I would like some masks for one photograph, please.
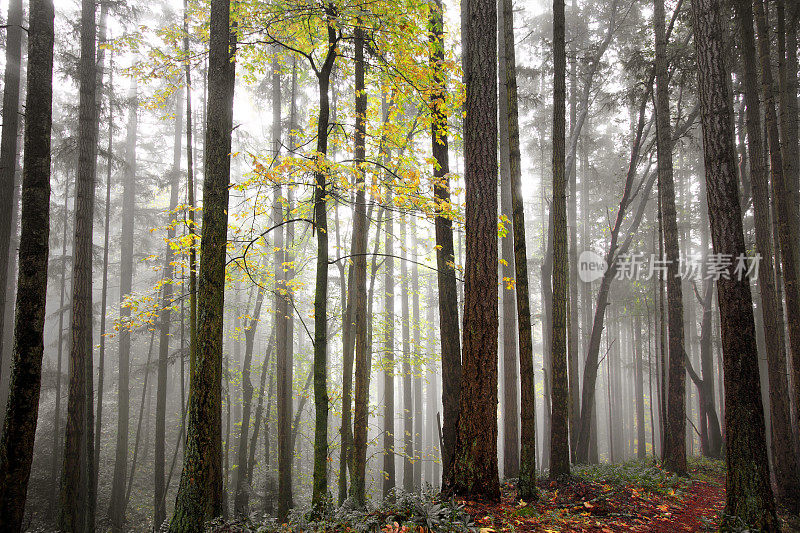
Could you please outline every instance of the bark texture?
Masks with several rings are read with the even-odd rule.
[[[72,284],[72,304],[69,391],[59,506],[59,528],[72,532],[94,531],[93,470],[93,410],[92,363],[92,238],[95,190],[96,147],[97,143],[96,68],[95,57],[96,43],[95,4],[93,0],[83,0],[81,4],[80,60],[78,165],[76,185]]]
[[[496,67],[497,61],[496,34],[496,2],[492,0],[467,0],[462,7],[463,67],[466,90],[464,130],[465,176],[466,191],[465,242],[466,248],[462,361],[463,365],[457,434],[452,462],[446,485],[447,491],[467,497],[498,500],[500,496],[497,457],[497,386],[498,288],[495,266],[498,262],[497,239],[497,124]]]
[[[567,328],[568,268],[566,194],[565,153],[566,113],[566,60],[565,37],[565,9],[564,0],[554,0],[553,6],[554,86],[553,131],[553,197],[552,208],[553,260],[552,283],[553,295],[551,345],[552,374],[551,379],[552,394],[550,456],[550,477],[554,478],[570,474],[569,433],[569,389],[567,361]]]
[[[766,350],[770,396],[770,416],[772,435],[773,464],[778,500],[790,501],[798,499],[800,479],[796,457],[794,453],[789,408],[789,395],[785,372],[786,366],[785,344],[781,336],[769,333],[784,330],[779,318],[783,311],[782,303],[777,299],[772,243],[769,189],[759,98],[757,57],[753,24],[753,11],[752,2],[748,0],[738,0],[735,5],[740,37],[741,58],[743,66],[744,96],[748,143],[748,156],[753,204],[757,251],[761,256],[758,281],[765,334],[764,338]]]
[[[679,247],[672,159],[672,131],[669,107],[667,40],[665,29],[664,0],[654,0],[654,21],[656,48],[655,67],[658,183],[664,234],[664,242],[667,264],[667,293],[669,332],[668,342],[669,356],[669,372],[667,400],[667,415],[663,454],[664,467],[680,474],[686,473],[686,447],[685,366],[682,284],[679,275]]]
[[[189,532],[201,530],[206,520],[222,515],[221,388],[224,290],[227,236],[231,141],[235,71],[235,35],[231,32],[229,0],[212,0],[211,7],[207,121],[205,147],[206,151],[201,248],[202,252],[199,278],[198,339],[196,368],[190,379],[187,440],[184,464],[173,517],[170,524],[170,532]]]
[[[731,267],[730,279],[719,278],[717,284],[724,364],[727,486],[724,527],[732,527],[733,517],[738,517],[748,525],[767,531],[780,531],[770,485],[764,429],[764,418],[759,384],[756,341],[749,280],[735,278]],[[745,252],[739,197],[731,102],[723,46],[723,30],[719,0],[693,0],[692,7],[695,43],[698,65],[698,85],[702,116],[704,156],[709,214],[714,253],[736,256]]]
[[[52,105],[52,90],[54,39],[54,7],[50,0],[33,0],[29,27],[26,108],[22,186],[21,235],[20,242],[14,341],[9,394],[0,443],[0,521],[5,532],[16,533],[22,530],[27,490],[33,456],[35,435],[37,426],[42,363],[49,248],[49,220]]]

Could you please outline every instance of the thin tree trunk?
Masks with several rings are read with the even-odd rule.
[[[413,395],[413,404],[414,412],[413,416],[414,486],[422,488],[422,460],[423,456],[422,447],[423,413],[422,404],[423,400],[422,389],[422,367],[421,360],[423,356],[421,352],[421,323],[419,285],[418,243],[416,219],[412,215],[411,222],[411,249],[415,259],[411,266],[411,282],[413,319],[412,317],[413,331],[412,351]]]
[[[190,343],[190,383],[197,364],[197,275],[196,260],[197,246],[195,214],[195,188],[194,155],[192,116],[192,108],[191,71],[189,59],[185,63],[186,91],[186,128],[187,182],[188,219],[189,249],[189,283],[190,325],[189,331]],[[184,37],[183,44],[184,52],[188,57],[189,52],[187,0],[184,0],[184,12],[183,17]]]
[[[355,182],[356,192],[354,212],[353,249],[354,288],[355,292],[355,371],[353,429],[353,439],[350,495],[357,506],[363,507],[366,503],[365,494],[365,484],[367,453],[367,435],[370,370],[370,351],[367,322],[368,318],[366,276],[367,265],[366,256],[369,226],[366,211],[365,183],[364,178],[366,151],[367,92],[365,87],[364,32],[358,19],[355,31],[355,112],[356,116],[355,139]]]
[[[503,413],[503,478],[519,478],[519,402],[517,392],[518,383],[516,309],[512,282],[515,277],[515,263],[513,233],[510,229],[512,215],[511,197],[509,125],[507,85],[508,75],[508,65],[504,17],[505,16],[501,0],[498,3],[498,41],[499,45],[498,84],[498,111],[500,119],[498,124],[500,152],[500,187],[501,217],[506,225],[506,233],[501,239],[501,247],[502,259],[500,267],[500,276],[502,317],[503,389],[502,409]]]
[[[414,491],[413,474],[413,407],[411,371],[411,359],[409,283],[407,254],[408,256],[407,213],[401,216],[400,230],[401,252],[401,300],[402,322],[402,376],[403,398],[403,489],[407,492]]]
[[[124,514],[130,500],[130,495],[132,490],[134,477],[137,465],[137,460],[142,432],[142,423],[145,417],[145,400],[149,403],[148,388],[151,361],[155,336],[154,328],[151,332],[146,362],[143,368],[144,374],[144,378],[137,425],[134,441],[134,448],[129,475],[126,471],[127,480],[121,512]],[[142,459],[143,463],[146,457],[143,455]],[[149,432],[145,429],[145,435]],[[150,411],[148,407],[147,411]]]
[[[636,413],[637,445],[637,459],[644,459],[646,455],[646,441],[644,405],[643,361],[641,331],[641,316],[637,313],[635,316],[633,346],[635,361],[635,391]]]
[[[443,423],[442,432],[442,455],[443,477],[447,477],[452,460],[458,417],[461,371],[461,354],[458,318],[458,298],[455,271],[455,262],[450,199],[449,161],[447,128],[448,119],[445,100],[447,90],[444,69],[444,8],[441,0],[436,0],[430,4],[429,26],[430,30],[430,61],[433,66],[432,115],[431,133],[432,143],[432,155],[436,162],[434,166],[434,196],[437,202],[437,211],[435,220],[437,273],[440,333],[441,338]]]
[[[383,474],[382,493],[384,498],[388,497],[396,486],[395,451],[395,411],[394,407],[395,397],[394,383],[395,371],[395,341],[394,328],[395,324],[394,303],[394,250],[393,246],[394,232],[393,213],[387,213],[385,222],[384,251],[386,255],[384,270],[384,311],[385,315],[384,334],[384,355],[382,363],[384,374],[384,397]],[[386,193],[386,205],[392,205],[392,193],[391,186],[387,186]],[[388,145],[385,149],[387,161],[390,157]],[[388,110],[383,114],[388,118]]]
[[[747,525],[766,531],[780,531],[770,486],[757,360],[757,352],[749,278],[736,279],[732,264],[727,271],[731,279],[717,279],[718,298],[721,318],[726,398],[725,397],[727,489],[722,528],[733,526],[733,521],[740,519]],[[719,0],[693,0],[692,7],[695,45],[698,62],[698,85],[702,116],[704,157],[708,203],[714,253],[737,257],[745,253],[737,178],[730,92],[722,46],[723,34]]]
[[[5,531],[15,533],[22,530],[27,490],[33,456],[38,413],[42,360],[44,349],[44,330],[49,249],[49,222],[53,65],[54,43],[54,7],[49,0],[33,1],[29,27],[26,108],[22,186],[21,235],[20,240],[14,342],[8,403],[0,439],[0,521]]]
[[[222,317],[224,302],[224,287],[228,218],[228,188],[230,177],[231,134],[232,128],[236,41],[230,23],[230,0],[212,0],[210,22],[209,89],[205,150],[204,195],[198,306],[199,310],[197,365],[190,377],[190,384],[186,449],[183,469],[170,532],[187,532],[200,530],[206,520],[222,515],[221,396]]]
[[[160,326],[156,403],[156,418],[154,460],[154,526],[159,527],[166,517],[165,504],[166,491],[165,478],[166,411],[167,389],[167,368],[169,352],[171,309],[173,302],[172,280],[174,271],[171,245],[167,245],[163,274],[164,282],[160,318]],[[178,203],[180,184],[181,137],[183,122],[183,90],[179,90],[176,99],[176,113],[174,134],[173,160],[167,238],[171,242],[175,237],[175,227],[172,223],[173,215]]]
[[[550,459],[550,477],[555,478],[570,474],[569,435],[569,386],[567,370],[567,333],[568,269],[565,156],[565,104],[566,92],[565,85],[566,69],[564,0],[554,0],[553,7],[554,79],[553,142],[553,201],[552,205],[553,263],[552,283],[553,291],[551,358],[552,366],[551,386],[552,390]]]
[[[58,501],[60,477],[59,464],[60,447],[61,407],[62,361],[64,338],[64,315],[66,311],[65,304],[66,280],[67,242],[69,190],[69,180],[67,180],[64,197],[64,206],[62,220],[62,248],[60,260],[60,289],[57,350],[56,389],[54,421],[52,439],[51,483],[49,500],[51,507],[50,513],[54,513],[58,507]]]
[[[686,472],[686,452],[685,361],[682,287],[679,275],[679,251],[672,163],[672,129],[669,109],[668,62],[666,55],[667,38],[665,28],[664,0],[655,0],[654,18],[656,49],[655,67],[656,87],[656,109],[659,193],[664,227],[664,242],[667,265],[667,292],[669,331],[669,369],[667,413],[663,458],[665,468],[681,474]]]
[[[131,332],[129,324],[131,313],[131,307],[125,303],[132,291],[134,234],[136,194],[136,142],[138,122],[137,113],[138,104],[136,80],[132,78],[128,96],[128,118],[123,179],[122,216],[120,247],[120,285],[119,294],[121,327],[119,332],[118,407],[116,451],[109,514],[113,531],[120,532],[124,529],[125,515],[125,482],[128,469],[129,440],[130,374]]]
[[[255,337],[260,320],[260,316],[263,303],[265,290],[259,286],[252,312],[248,314],[250,318],[245,330],[245,351],[241,374],[242,386],[242,415],[237,454],[237,471],[234,504],[234,511],[237,516],[247,516],[248,510],[252,465],[248,462],[247,445],[248,433],[250,426],[253,388],[250,376]],[[263,386],[266,369],[262,373],[261,395],[263,393]]]
[[[287,322],[286,318],[289,311],[285,295],[286,288],[284,282],[284,227],[279,227],[276,233],[274,247],[275,291],[276,359],[276,374],[278,449],[278,519],[285,520],[292,505],[292,451],[290,445],[293,395],[292,385],[293,381],[293,365],[288,356]],[[279,162],[281,143],[281,79],[276,49],[272,61],[272,155],[275,165]],[[273,205],[273,224],[280,224],[283,219],[283,212],[280,201],[281,187],[275,189],[275,197]]]
[[[99,478],[99,467],[102,431],[102,424],[105,366],[105,343],[107,308],[108,282],[110,219],[112,161],[114,116],[113,115],[113,51],[109,57],[109,77],[108,81],[109,113],[108,122],[109,126],[106,159],[106,186],[104,224],[103,268],[101,291],[101,309],[98,360],[97,404],[95,425],[94,462],[96,466],[95,470],[94,485],[96,495]],[[106,31],[107,3],[103,2],[101,6],[101,32],[100,43],[106,42]],[[98,52],[98,83],[102,86],[102,55],[105,51],[101,48]],[[98,91],[98,101],[101,101],[101,91]]]
[[[533,343],[530,304],[524,210],[521,186],[521,161],[519,129],[513,9],[511,0],[502,0],[503,24],[502,32],[506,78],[501,80],[501,97],[507,98],[507,116],[499,119],[508,122],[510,187],[515,275],[515,289],[519,346],[521,409],[519,473],[518,496],[529,501],[536,498],[536,457],[535,380],[533,364]]]
[[[262,364],[262,370],[259,388],[258,401],[253,419],[254,421],[253,433],[250,439],[248,457],[246,462],[247,468],[247,484],[252,487],[253,472],[255,464],[255,453],[256,451],[261,422],[269,417],[262,417],[264,401],[266,397],[266,380],[275,342],[275,332],[273,327],[267,346]]]
[[[328,149],[328,132],[330,113],[329,91],[330,79],[337,54],[336,49],[340,36],[333,24],[334,10],[332,5],[326,8],[326,20],[328,41],[326,55],[321,67],[316,73],[318,82],[319,100],[319,110],[314,178],[315,183],[314,196],[314,216],[317,239],[317,254],[314,305],[314,338],[313,377],[315,412],[314,460],[312,499],[312,506],[318,511],[327,496],[328,432],[328,423],[329,401],[327,390],[327,317],[328,271],[327,194],[327,177],[326,160]]]

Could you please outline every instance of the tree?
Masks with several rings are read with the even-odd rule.
[[[9,4],[6,31],[6,59],[4,77],[2,118],[2,134],[0,138],[0,339],[4,333],[9,267],[12,226],[12,205],[15,197],[14,192],[15,174],[17,169],[20,86],[20,73],[23,7],[23,0],[11,0]],[[4,366],[3,359],[6,349],[2,347],[0,351],[0,374]]]
[[[717,284],[724,363],[727,485],[725,514],[721,528],[733,526],[737,517],[749,526],[768,531],[780,531],[770,486],[761,395],[758,374],[757,351],[749,279],[735,276],[731,265],[728,278],[719,277]],[[693,0],[692,7],[695,45],[697,57],[699,98],[702,111],[703,142],[708,204],[714,253],[737,257],[745,253],[745,249],[739,200],[731,102],[723,46],[723,30],[719,0]]]
[[[26,110],[22,188],[21,232],[13,356],[10,380],[10,390],[0,443],[0,523],[4,524],[3,530],[15,533],[22,530],[27,490],[33,456],[41,381],[49,247],[49,220],[54,30],[54,8],[51,0],[34,0],[31,4],[31,14],[29,22]]]
[[[665,468],[680,474],[686,473],[686,429],[685,384],[683,314],[682,285],[679,275],[679,251],[672,163],[672,130],[670,122],[668,81],[667,69],[665,19],[663,0],[655,0],[654,17],[656,55],[654,64],[656,88],[657,157],[659,196],[661,205],[667,266],[667,291],[669,334],[669,358],[667,416],[663,454]]]
[[[448,138],[448,119],[445,101],[447,90],[444,69],[444,46],[443,5],[441,0],[436,0],[430,3],[429,25],[430,29],[430,60],[433,70],[434,86],[431,95],[432,121],[431,125],[432,155],[435,161],[433,190],[437,208],[435,223],[437,272],[440,334],[441,338],[443,422],[442,433],[443,448],[442,453],[443,477],[447,477],[452,458],[457,425],[461,374],[461,351],[458,318],[458,306],[452,222],[449,212],[451,208],[450,197]],[[387,224],[387,235],[391,232]]]
[[[413,492],[414,488],[413,477],[413,400],[412,396],[411,363],[410,316],[408,261],[407,260],[408,250],[407,213],[402,213],[400,225],[401,259],[400,267],[401,275],[402,349],[402,361],[401,368],[403,397],[402,401],[403,411],[403,490],[407,492]]]
[[[105,356],[108,283],[110,220],[112,159],[114,118],[113,111],[113,53],[109,53],[108,102],[109,109],[108,128],[108,140],[106,158],[106,187],[104,221],[103,268],[101,287],[100,331],[98,357],[97,405],[95,423],[94,464],[99,465],[102,431],[102,421],[105,375]],[[100,28],[98,41],[103,44],[107,43],[107,23],[108,3],[102,1],[100,11]],[[97,53],[98,61],[97,78],[101,88],[97,93],[99,110],[102,104],[102,88],[105,51],[102,45]],[[95,468],[93,484],[96,496],[99,480],[99,468]]]
[[[314,338],[313,379],[315,410],[314,460],[312,506],[319,510],[327,497],[328,431],[328,415],[329,401],[327,389],[327,310],[328,257],[327,208],[327,177],[328,171],[326,158],[328,151],[330,112],[329,92],[331,75],[337,54],[336,48],[341,37],[335,26],[336,10],[332,4],[328,4],[324,10],[327,39],[326,53],[319,67],[311,64],[318,80],[319,112],[317,124],[317,142],[314,166],[314,226],[317,238],[317,255],[314,300]]]
[[[519,498],[530,500],[537,498],[536,479],[536,457],[535,382],[533,364],[533,343],[531,321],[524,209],[521,186],[521,161],[519,129],[513,8],[511,0],[503,0],[501,4],[503,13],[502,45],[504,50],[505,72],[505,79],[501,79],[500,98],[507,98],[507,116],[499,119],[508,121],[509,169],[515,275],[515,287],[520,364],[521,420],[520,432],[521,442],[518,492]]]
[[[123,324],[119,334],[118,403],[117,436],[113,481],[109,512],[113,531],[119,532],[123,531],[125,519],[125,506],[126,481],[129,449],[130,371],[131,335],[129,324],[132,309],[125,303],[132,290],[135,210],[136,198],[136,145],[138,122],[138,110],[137,81],[132,77],[128,97],[128,120],[126,136],[125,159],[123,175],[122,218],[120,246],[120,286],[119,290],[120,310],[120,320]]]
[[[365,179],[367,95],[365,84],[365,72],[366,66],[364,58],[365,38],[364,30],[358,19],[354,30],[355,46],[355,119],[355,182],[356,192],[354,213],[353,246],[354,256],[353,260],[355,300],[355,376],[354,393],[355,401],[353,417],[353,440],[350,494],[357,506],[365,506],[365,482],[367,454],[367,435],[371,348],[368,344],[367,325],[367,289],[366,285],[368,224],[366,206]]]
[[[386,256],[384,271],[384,308],[386,316],[384,330],[384,357],[382,363],[384,374],[384,415],[383,458],[383,476],[382,493],[385,499],[396,486],[395,451],[395,389],[394,385],[395,369],[395,363],[394,346],[395,342],[394,327],[395,323],[394,306],[394,260],[393,253],[394,225],[392,216],[387,216],[385,224],[384,249]],[[392,201],[392,192],[391,187],[387,187],[386,200],[389,205]],[[389,112],[386,108],[384,122],[388,121]],[[390,152],[387,147],[387,160]]]
[[[175,237],[175,227],[173,223],[173,213],[177,206],[180,189],[180,168],[182,141],[183,111],[183,91],[179,90],[175,98],[176,111],[175,116],[172,171],[170,183],[170,198],[167,222],[168,226],[167,235],[168,243],[165,252],[161,309],[159,318],[160,322],[156,399],[156,424],[154,440],[154,525],[160,525],[166,518],[165,503],[166,489],[164,476],[165,460],[167,382],[167,372],[171,319],[171,310],[173,303],[173,284],[174,263],[171,242]]]
[[[503,447],[504,466],[503,471],[505,478],[519,478],[519,402],[517,394],[518,381],[515,295],[511,283],[515,275],[515,264],[513,235],[510,231],[501,239],[502,264],[500,268],[502,295],[501,304],[502,308],[503,390],[503,416],[504,420]],[[498,89],[500,162],[501,212],[504,222],[512,218],[510,164],[510,145],[507,88],[507,48],[504,43],[509,37],[505,36],[504,9],[499,2],[498,15],[498,38],[499,46]]]
[[[246,516],[248,512],[249,493],[247,486],[250,482],[250,474],[252,466],[248,460],[248,453],[247,441],[251,418],[251,411],[253,392],[253,385],[250,377],[255,336],[260,320],[261,310],[263,305],[265,289],[258,287],[255,302],[245,330],[245,352],[242,367],[242,416],[239,437],[236,463],[238,467],[234,492],[234,507],[236,516]]]
[[[565,105],[566,91],[565,9],[564,0],[554,0],[553,7],[554,83],[553,108],[553,202],[551,206],[552,213],[553,257],[552,283],[553,293],[551,344],[552,374],[551,378],[552,400],[550,455],[550,477],[555,478],[570,474],[569,433],[568,423],[569,413],[569,392],[567,370],[567,314],[568,278],[566,199],[565,147],[566,109]]]
[[[786,58],[784,68],[781,69],[781,118],[780,122],[785,140],[784,144],[786,152],[783,159],[785,165],[784,172],[790,181],[789,185],[796,196],[795,204],[800,198],[800,148],[798,148],[798,132],[799,126],[798,111],[798,24],[800,24],[800,6],[795,2],[786,2],[787,7],[785,31],[785,40]],[[800,354],[792,351],[792,378],[793,388],[792,395],[795,406],[800,406]]]
[[[203,212],[198,307],[198,348],[196,368],[190,379],[187,437],[184,464],[173,517],[170,524],[170,533],[199,531],[206,520],[222,514],[221,398],[222,318],[223,311],[228,215],[228,189],[230,174],[231,133],[232,129],[236,39],[230,24],[230,0],[212,0],[211,8],[207,115],[205,177],[203,192]]]
[[[77,174],[76,179],[72,285],[72,304],[69,391],[59,506],[59,528],[71,532],[93,531],[94,527],[93,441],[92,330],[92,245],[97,135],[97,118],[96,91],[97,79],[95,50],[96,46],[95,4],[93,0],[81,0],[79,78],[79,126]]]
[[[284,237],[283,228],[278,228],[274,245],[275,291],[276,357],[276,375],[278,430],[278,518],[284,521],[292,504],[292,455],[291,438],[293,365],[288,352],[288,343],[293,341],[287,337],[287,316],[289,311],[285,294],[287,289],[284,280]],[[280,155],[281,139],[281,79],[277,56],[273,56],[271,68],[272,72],[272,157],[277,162]],[[282,224],[283,215],[280,203],[280,187],[276,191],[273,212],[273,224]]]
[[[461,391],[457,432],[452,461],[445,485],[447,492],[471,497],[498,500],[500,496],[497,459],[497,378],[498,290],[495,266],[498,260],[496,227],[497,213],[497,126],[496,66],[497,62],[496,2],[492,0],[468,0],[463,7],[462,28],[464,50],[462,59],[466,89],[464,132],[466,203],[465,224],[466,242],[465,289]]]
[[[764,326],[770,396],[770,415],[772,436],[773,460],[778,500],[790,502],[798,497],[798,467],[793,448],[788,387],[785,374],[786,364],[785,348],[780,336],[768,333],[778,330],[779,318],[784,311],[776,293],[771,228],[769,185],[764,148],[759,96],[756,47],[753,25],[753,6],[750,0],[739,0],[735,5],[740,37],[741,57],[743,69],[744,97],[747,130],[750,179],[752,191],[757,250],[761,257],[758,282]]]

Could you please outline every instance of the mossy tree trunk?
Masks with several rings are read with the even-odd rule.
[[[54,8],[51,0],[33,0],[29,26],[26,107],[22,185],[21,236],[20,240],[14,342],[9,394],[0,443],[0,520],[4,531],[16,533],[22,530],[27,490],[33,456],[41,382],[49,248],[49,219],[54,37]]]
[[[227,216],[235,71],[234,59],[236,42],[230,23],[230,0],[212,0],[210,17],[209,90],[207,112],[205,178],[203,190],[203,212],[198,304],[198,338],[196,367],[190,378],[187,441],[182,474],[170,527],[170,532],[192,532],[202,530],[204,521],[222,515],[222,480],[221,397],[224,288],[228,220]]]

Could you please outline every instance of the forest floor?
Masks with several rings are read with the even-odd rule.
[[[650,459],[615,465],[607,464],[576,468],[572,478],[560,482],[541,480],[539,484],[540,496],[537,502],[516,501],[516,488],[511,484],[504,485],[502,500],[499,504],[488,505],[470,501],[462,502],[481,533],[504,532],[601,532],[606,533],[622,531],[664,533],[691,531],[715,531],[725,500],[725,481],[721,463],[705,461],[692,462],[688,477],[681,478],[664,471]]]

